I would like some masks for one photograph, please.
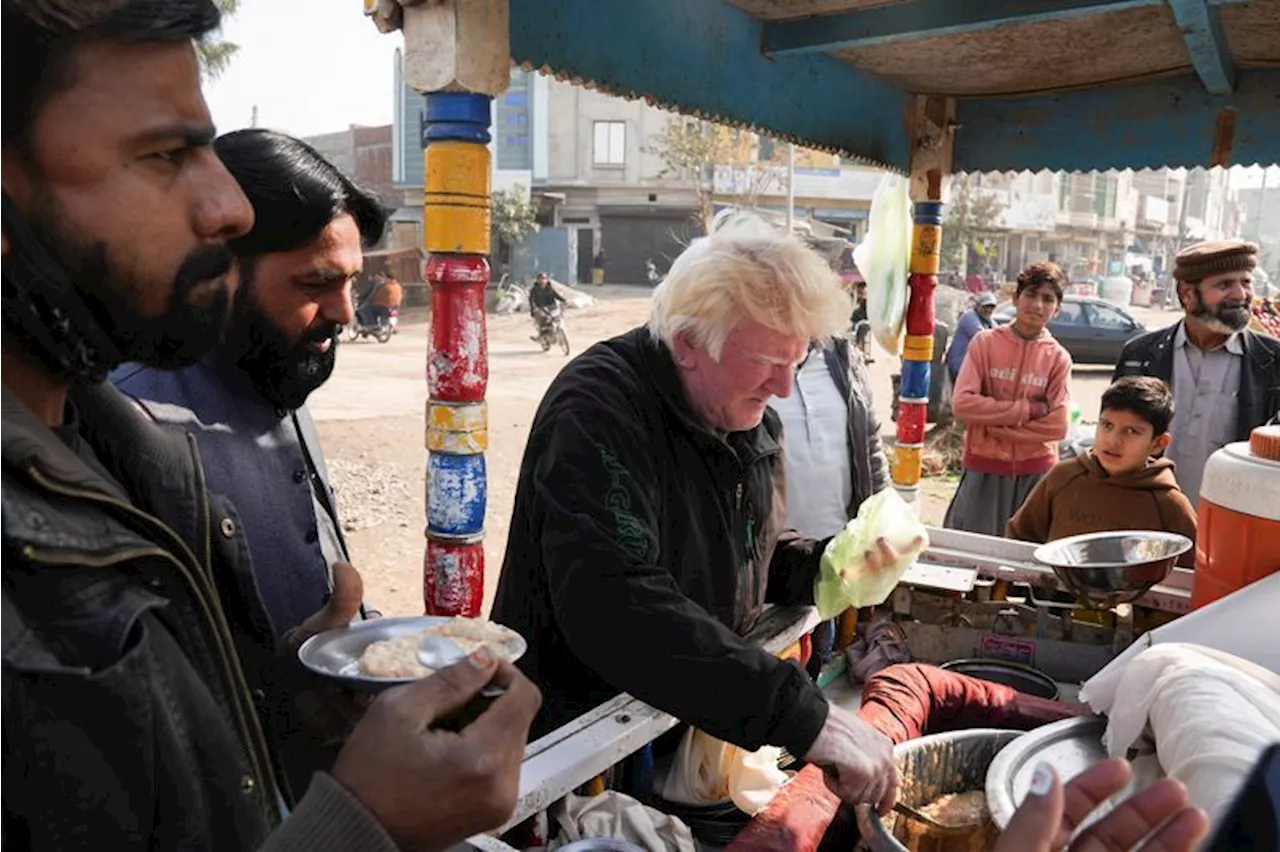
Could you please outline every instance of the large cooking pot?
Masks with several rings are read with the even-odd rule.
[[[939,667],[956,673],[1008,686],[1025,694],[1056,701],[1061,694],[1056,682],[1046,674],[1028,666],[1004,660],[984,658],[971,658],[949,661]]]
[[[905,742],[895,747],[894,753],[901,779],[899,800],[918,809],[945,794],[986,790],[987,770],[997,754],[1007,745],[1019,737],[1022,732],[984,728],[934,734]],[[870,806],[860,805],[855,810],[861,837],[874,852],[908,852],[908,847],[895,837],[895,830],[901,833],[900,821],[910,819],[895,813],[883,820]],[[918,832],[919,839],[912,848],[921,852],[943,852],[947,850],[973,848],[973,838],[966,835],[922,836]]]

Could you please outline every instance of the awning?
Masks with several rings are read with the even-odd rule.
[[[913,150],[906,117],[922,95],[954,101],[954,171],[1093,170],[1280,162],[1280,0],[994,0],[966,3],[949,0],[645,0],[510,0],[510,44],[514,61],[597,89],[905,171]]]

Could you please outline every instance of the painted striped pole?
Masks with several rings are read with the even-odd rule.
[[[429,395],[426,416],[426,477],[427,518],[424,566],[424,600],[426,614],[479,616],[483,601],[485,568],[483,544],[487,493],[487,406],[485,400],[488,376],[485,294],[489,280],[491,155],[488,147],[492,98],[484,93],[438,92],[427,95],[425,132],[424,240],[428,258],[424,275],[430,288],[431,338],[426,370]]]
[[[905,324],[906,328],[900,384],[896,442],[891,472],[892,481],[899,490],[911,492],[919,489],[934,345],[934,297],[940,260],[942,203],[938,201],[917,201],[914,205],[914,219],[909,284],[909,298]]]

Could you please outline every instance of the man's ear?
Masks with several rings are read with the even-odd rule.
[[[681,331],[675,337],[671,348],[675,362],[679,368],[687,370],[693,368],[696,363],[696,351],[699,347],[692,342],[690,333],[686,331]]]
[[[1172,435],[1167,431],[1153,439],[1149,453],[1150,456],[1157,457],[1161,456],[1165,452],[1172,442]]]

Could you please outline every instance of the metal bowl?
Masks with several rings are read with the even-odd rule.
[[[399,685],[412,682],[415,678],[377,678],[362,674],[359,669],[359,659],[370,644],[457,620],[447,616],[417,616],[380,618],[361,621],[350,626],[320,633],[305,641],[298,651],[299,660],[311,671],[340,682],[346,687],[362,691],[380,691]],[[512,629],[503,627],[507,635],[501,647],[502,657],[511,662],[518,660],[527,650],[527,641]]]
[[[1183,536],[1166,532],[1133,530],[1084,534],[1061,539],[1040,546],[1033,552],[1036,560],[1051,567],[1057,576],[1086,606],[1105,609],[1137,599],[1168,576],[1178,558],[1193,546],[1193,541]]]
[[[930,735],[902,743],[895,747],[894,754],[901,778],[899,798],[914,808],[921,808],[942,795],[985,789],[989,766],[1001,750],[1021,736],[1022,732],[996,729],[970,729]],[[858,827],[862,838],[874,852],[907,852],[907,847],[894,837],[892,825],[887,821],[902,818],[895,814],[884,821],[870,806],[860,805],[855,808]]]
[[[1095,764],[1106,759],[1107,753],[1102,741],[1106,726],[1106,717],[1090,716],[1067,719],[1046,725],[1026,733],[1004,747],[990,764],[985,778],[988,808],[997,826],[1003,830],[1027,794],[1035,767],[1042,761],[1053,766],[1064,783]]]

